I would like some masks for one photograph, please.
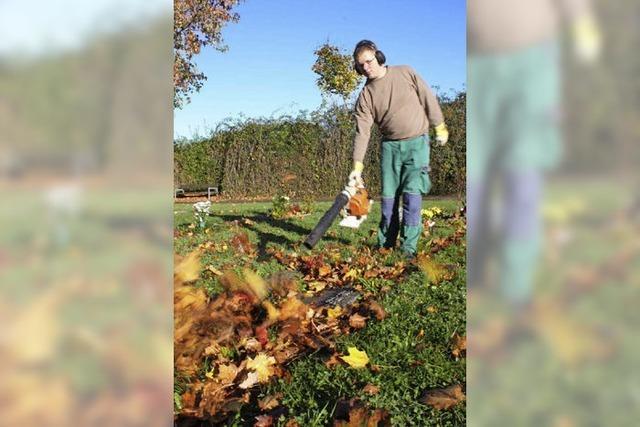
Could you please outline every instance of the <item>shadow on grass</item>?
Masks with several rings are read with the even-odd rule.
[[[244,227],[254,231],[258,236],[259,242],[257,247],[258,251],[258,261],[263,261],[268,258],[267,247],[268,243],[273,243],[288,247],[301,246],[303,241],[313,229],[294,224],[286,220],[276,219],[262,212],[248,212],[247,214],[239,215],[231,215],[211,214],[208,216],[219,218],[226,222],[232,222],[236,221]],[[260,229],[259,224],[264,224],[284,231],[284,232],[296,234],[298,238],[294,240],[288,237],[271,233]],[[325,235],[322,240],[336,242],[343,244],[352,244],[348,239],[329,236]],[[242,223],[243,220],[249,220],[255,224]]]

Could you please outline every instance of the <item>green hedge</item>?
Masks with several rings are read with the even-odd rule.
[[[345,107],[333,106],[309,114],[301,113],[296,117],[286,116],[274,119],[249,119],[224,122],[211,132],[211,136],[205,139],[175,141],[174,146],[174,186],[188,189],[198,189],[217,185],[225,198],[262,197],[269,198],[278,193],[284,193],[296,198],[315,197],[333,197],[344,187],[352,162],[352,147],[355,129],[351,111]],[[466,104],[466,93],[459,93],[455,97],[441,100],[442,107],[450,132],[450,143],[443,147],[433,146],[431,158],[432,195],[456,195],[464,193],[465,184],[466,132],[465,122]],[[379,194],[380,188],[379,157],[380,135],[375,126],[365,161],[364,180],[373,195]]]

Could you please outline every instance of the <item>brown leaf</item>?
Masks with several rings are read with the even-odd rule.
[[[272,409],[276,407],[280,404],[278,399],[282,398],[282,393],[278,393],[276,394],[267,396],[262,399],[258,399],[258,404],[259,408],[263,411],[267,411]]]
[[[267,328],[264,326],[260,326],[255,329],[255,335],[258,341],[263,347],[266,346],[269,341]]]
[[[365,407],[360,405],[359,403],[355,403],[356,406],[352,407],[349,411],[348,417],[348,421],[340,420],[334,420],[334,427],[377,427],[380,423],[385,421],[388,415],[386,411],[378,409],[370,411]]]
[[[236,251],[241,254],[251,255],[255,253],[255,249],[248,236],[246,232],[241,231],[232,238],[230,242]]]
[[[378,320],[383,320],[387,316],[386,312],[382,306],[378,303],[375,301],[369,301],[368,305],[368,309],[372,311],[377,319]]]
[[[193,408],[195,404],[195,397],[196,399],[195,393],[187,391],[183,394],[181,398],[182,402],[182,406],[185,408]]]
[[[273,417],[268,415],[263,415],[259,416],[255,416],[256,422],[253,427],[272,427],[273,425]]]
[[[233,382],[239,371],[236,365],[232,364],[226,365],[223,364],[219,366],[219,372],[217,378],[220,383],[225,384],[229,384]]]
[[[428,405],[440,410],[448,409],[465,400],[466,398],[462,390],[461,385],[457,384],[444,388],[438,388],[425,391],[420,400],[421,403]]]
[[[332,270],[330,265],[324,264],[318,269],[318,275],[321,277],[329,275],[331,272]]]
[[[330,358],[325,361],[325,366],[328,368],[330,368],[337,365],[341,365],[343,363],[337,354],[333,354]]]
[[[288,174],[284,176],[282,181],[283,183],[287,183],[296,179],[298,177],[294,174]]]
[[[362,391],[366,393],[371,395],[375,395],[379,393],[380,389],[379,387],[369,383],[364,387]]]
[[[357,329],[361,329],[365,327],[367,318],[356,313],[349,317],[349,325],[354,328]]]
[[[452,338],[452,354],[455,358],[459,358],[460,357],[465,353],[466,353],[466,336],[460,336],[456,333],[455,333]]]

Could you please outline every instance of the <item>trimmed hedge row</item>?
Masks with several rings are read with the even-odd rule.
[[[295,198],[307,198],[334,197],[344,186],[352,164],[352,147],[355,129],[351,111],[345,107],[334,106],[308,114],[301,113],[296,117],[286,116],[275,119],[250,119],[224,122],[215,129],[207,139],[174,141],[174,186],[187,189],[199,189],[217,185],[225,198],[263,197],[268,198],[284,193]],[[443,147],[432,146],[431,165],[432,195],[457,195],[465,192],[466,126],[466,93],[459,93],[453,98],[440,100],[450,133],[449,143]],[[364,179],[371,193],[375,195],[380,192],[380,176],[379,165],[380,135],[375,126],[365,161]]]

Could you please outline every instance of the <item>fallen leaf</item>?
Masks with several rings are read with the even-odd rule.
[[[457,384],[444,388],[440,388],[428,390],[424,393],[420,400],[421,403],[426,404],[440,410],[448,409],[465,400],[467,398],[462,391],[461,385]]]
[[[267,382],[274,373],[274,371],[272,366],[276,364],[275,358],[271,356],[268,356],[264,353],[260,353],[254,358],[247,358],[247,368],[253,370],[257,373],[258,377],[258,381],[262,383]]]
[[[279,316],[280,320],[295,319],[305,319],[307,311],[307,306],[301,301],[297,298],[293,297],[289,297],[288,299],[283,302],[280,308],[280,314]]]
[[[330,319],[334,319],[339,317],[342,313],[342,307],[338,306],[334,307],[336,308],[328,308],[327,311],[327,317]]]
[[[269,341],[267,328],[264,326],[260,326],[255,329],[255,335],[258,341],[261,346],[266,346]]]
[[[238,369],[236,365],[232,364],[227,365],[221,364],[219,367],[219,372],[217,378],[220,382],[224,384],[228,384],[233,382],[238,373]]]
[[[367,318],[356,313],[349,318],[349,325],[354,328],[357,329],[361,329],[365,327]]]
[[[324,363],[327,368],[330,368],[334,366],[339,365],[341,364],[339,356],[335,354],[333,354],[330,358],[325,361]]]
[[[264,328],[264,336],[266,339],[265,343],[262,342],[262,337],[258,337],[258,331],[262,328],[258,327],[256,330],[256,337],[260,339],[252,338],[244,339],[247,341],[241,342],[241,346],[248,350],[257,352],[261,351],[268,341],[267,331]]]
[[[318,270],[318,275],[321,277],[326,276],[331,273],[331,266],[324,264],[326,265],[322,265]]]
[[[282,393],[278,393],[274,395],[270,395],[258,400],[258,404],[259,408],[263,411],[267,411],[272,409],[280,405],[278,398],[279,400],[282,396]]]
[[[369,383],[364,387],[362,391],[370,395],[375,395],[379,393],[380,389],[379,387]]]
[[[334,427],[375,427],[379,426],[381,422],[385,425],[383,421],[387,421],[388,415],[386,411],[378,409],[370,411],[358,402],[350,402],[354,406],[349,409],[348,417],[348,421],[342,420],[334,420]]]
[[[452,338],[452,343],[453,347],[452,350],[452,354],[455,358],[459,358],[465,351],[466,353],[466,336],[460,336],[456,333],[455,333]]]
[[[210,265],[210,266],[207,267],[207,271],[208,270],[214,274],[218,276],[222,276],[224,274],[221,271]]]
[[[239,384],[240,389],[245,389],[253,387],[254,385],[258,383],[258,374],[255,372],[248,372],[247,377],[243,382]]]
[[[358,350],[356,347],[349,347],[348,349],[349,355],[345,356],[341,356],[342,361],[343,360],[353,368],[363,368],[369,363],[369,359],[366,352]]]
[[[273,425],[273,417],[268,415],[255,416],[256,422],[253,427],[272,427]]]
[[[372,311],[377,319],[378,320],[383,320],[387,316],[386,312],[382,306],[378,303],[375,301],[369,301],[368,305],[368,309]]]
[[[350,279],[354,280],[357,279],[358,275],[358,271],[355,269],[350,269],[344,276],[343,280],[347,281]]]

